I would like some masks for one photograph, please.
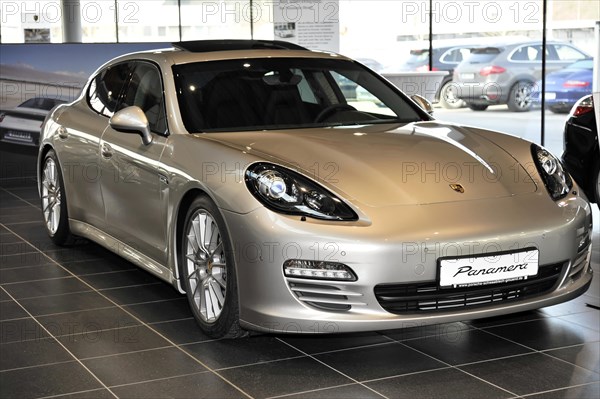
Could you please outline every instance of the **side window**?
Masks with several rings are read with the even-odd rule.
[[[140,107],[144,112],[148,120],[151,131],[161,134],[165,134],[167,129],[163,90],[160,72],[156,66],[147,62],[137,62],[129,84],[125,91],[122,101],[119,106],[119,109],[134,105]]]
[[[573,61],[580,60],[586,58],[585,54],[582,53],[576,49],[570,46],[566,45],[554,45],[557,54],[560,61]]]
[[[107,68],[102,71],[91,81],[87,95],[88,103],[92,109],[98,113],[107,117],[111,117],[116,110],[124,84],[128,78],[131,70],[131,64],[127,63],[122,63]]]
[[[297,86],[300,94],[302,101],[313,104],[318,104],[318,101],[316,97],[305,76],[303,71],[299,69],[293,69],[293,73],[302,77],[302,79]]]
[[[470,51],[466,50],[466,53],[462,52],[466,49],[456,48],[455,48],[448,51],[442,56],[441,61],[444,63],[456,64],[460,63],[463,59],[463,55],[468,55]]]
[[[542,59],[541,50],[541,46],[527,45],[529,46],[523,46],[518,48],[512,55],[511,60],[516,61],[524,61],[528,62],[532,61],[541,60]]]
[[[390,109],[378,98],[358,83],[336,72],[332,71],[331,74],[338,84],[347,104],[351,106],[358,111],[381,114],[385,115],[396,116],[396,114]]]

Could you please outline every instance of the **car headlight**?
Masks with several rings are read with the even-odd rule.
[[[565,169],[561,161],[545,149],[532,143],[532,155],[539,173],[552,199],[556,201],[566,196],[569,192],[573,185],[571,177]]]
[[[263,204],[268,208],[281,213],[306,216],[320,219],[349,221],[358,219],[357,214],[347,205],[334,195],[316,183],[294,171],[276,165],[265,163],[258,163],[250,166],[246,171],[245,178],[246,184],[251,193]]]

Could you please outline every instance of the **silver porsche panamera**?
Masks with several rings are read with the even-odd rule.
[[[44,122],[38,160],[39,184],[45,226],[54,243],[68,246],[76,235],[95,241],[169,283],[186,296],[202,331],[213,337],[238,337],[250,330],[269,332],[324,333],[388,329],[493,316],[543,307],[569,300],[585,292],[591,282],[591,207],[556,157],[540,146],[509,135],[437,121],[387,81],[355,61],[336,54],[310,51],[281,41],[206,41],[175,43],[173,48],[120,56],[101,67],[92,75],[78,100],[57,107]]]

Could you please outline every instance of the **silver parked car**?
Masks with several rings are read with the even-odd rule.
[[[437,121],[391,84],[362,65],[340,55],[310,51],[285,42],[257,41],[176,42],[174,48],[131,54],[114,59],[94,73],[77,101],[58,107],[45,121],[39,155],[39,186],[44,220],[49,235],[56,244],[69,244],[77,234],[103,245],[185,293],[201,329],[212,337],[238,337],[248,331],[311,333],[377,330],[485,317],[533,309],[566,301],[584,293],[591,281],[591,208],[558,159],[538,145],[500,133]],[[370,96],[346,99],[339,84],[350,80]]]
[[[453,78],[453,83],[457,97],[465,101],[470,109],[477,111],[482,111],[487,109],[489,105],[506,104],[511,111],[517,112],[529,111],[532,105],[532,92],[536,91],[535,84],[541,78],[542,54],[542,41],[533,41],[531,42],[509,42],[473,48],[469,56],[455,68]],[[563,68],[578,60],[589,58],[586,53],[567,43],[548,41],[546,48],[546,73],[550,73]]]

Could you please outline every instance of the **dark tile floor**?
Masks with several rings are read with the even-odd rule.
[[[262,335],[240,340],[211,340],[200,333],[193,320],[185,299],[167,285],[96,245],[89,243],[66,249],[54,246],[46,236],[42,225],[35,182],[26,176],[14,179],[0,177],[0,398],[71,397],[75,398],[154,397],[224,398],[243,397],[344,398],[600,398],[600,311],[585,305],[600,303],[600,252],[598,248],[599,214],[595,213],[594,285],[586,295],[567,303],[531,312],[490,319],[392,331],[319,337]]]

